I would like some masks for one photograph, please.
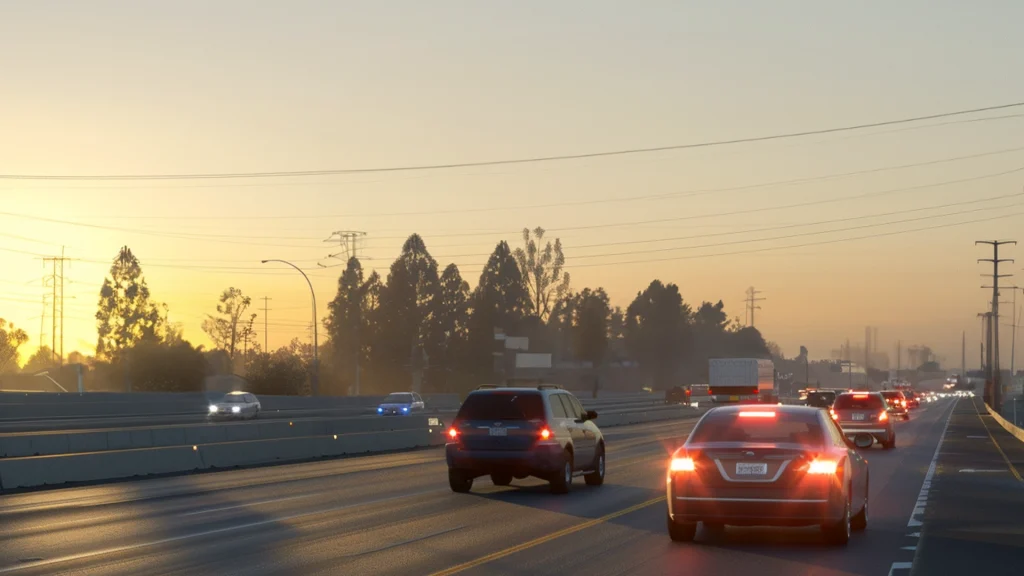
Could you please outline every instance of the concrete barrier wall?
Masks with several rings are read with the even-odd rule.
[[[132,442],[147,442],[146,434],[133,435],[126,431],[116,431],[113,438],[106,431],[106,450],[73,454],[29,456],[0,458],[0,491],[65,484],[229,468],[262,464],[294,462],[319,458],[407,450],[429,446],[439,446],[445,443],[445,427],[429,429],[421,425],[408,429],[367,431],[343,433],[329,432],[331,424],[314,424],[299,431],[327,432],[323,434],[268,438],[228,440],[228,435],[249,436],[253,431],[227,432],[231,426],[175,427],[148,430],[148,442],[180,442],[183,433],[186,445],[143,447],[130,447]],[[597,424],[603,428],[640,423],[697,417],[703,411],[680,407],[669,409],[613,414],[598,417]],[[87,440],[72,440],[70,435],[46,435],[51,445],[37,444],[41,449],[72,449],[72,442],[82,442],[74,446],[99,446],[100,436]],[[278,434],[283,430],[258,428],[272,423],[256,422],[256,429],[265,434]],[[399,419],[372,419],[368,421],[394,426]],[[399,420],[409,423],[413,418]]]
[[[995,419],[997,423],[1001,426],[1008,432],[1020,441],[1024,442],[1024,430],[1016,426],[1008,421],[986,404],[985,405],[986,409],[991,416]]]
[[[192,414],[205,414],[210,401],[219,398],[220,394],[186,393],[179,394],[159,393],[94,393],[76,394],[24,393],[20,394],[0,393],[0,419],[45,419],[52,418]],[[354,413],[369,412],[383,400],[384,396],[330,396],[314,397],[259,395],[263,411],[329,409],[350,410]],[[460,397],[455,394],[423,395],[427,407],[438,409],[454,409],[460,405]]]

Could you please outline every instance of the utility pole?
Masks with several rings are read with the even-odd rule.
[[[991,276],[993,281],[991,287],[983,286],[992,289],[992,316],[989,322],[992,334],[992,341],[990,347],[992,381],[993,390],[991,407],[997,411],[1001,410],[1002,393],[1001,384],[1001,377],[999,365],[999,278],[1012,276],[1012,274],[999,275],[999,266],[1000,262],[1014,262],[1014,259],[999,259],[999,246],[1009,244],[1016,245],[1016,241],[994,241],[976,241],[976,244],[987,244],[993,247],[993,257],[989,259],[978,259],[978,262],[991,262],[993,266],[993,272]]]
[[[265,296],[261,298],[264,300],[264,309],[263,307],[264,315],[264,322],[265,326],[264,331],[264,340],[265,338],[264,352],[269,354],[268,339],[268,303],[271,298]]]
[[[961,371],[961,377],[965,379],[967,378],[966,371],[966,331],[962,331],[962,348]]]
[[[992,367],[993,356],[992,353],[992,325],[991,327],[992,311],[977,315],[982,318],[982,324],[983,342],[981,346],[982,366],[986,382],[986,386],[984,394],[986,402],[991,404],[992,401],[990,395],[988,385],[993,376]]]
[[[897,368],[896,373],[897,379],[898,381],[900,377],[901,365],[902,353],[901,344],[901,340],[898,340],[897,349]]]
[[[766,300],[766,298],[758,298],[757,296],[762,293],[751,286],[746,292],[747,296],[746,301],[749,313],[749,323],[750,327],[755,327],[755,311],[762,308],[755,303]]]
[[[365,239],[367,233],[362,231],[336,231],[324,242],[339,242],[342,251],[328,256],[332,258],[344,257],[346,263],[353,258],[358,258],[358,247],[359,241]],[[358,396],[361,392],[361,366],[361,341],[362,309],[360,305],[359,317],[355,318],[354,333],[354,349],[352,353],[353,357],[354,379],[352,389],[352,394]]]
[[[64,257],[64,247],[60,256],[42,258],[44,269],[48,262],[52,264],[52,271],[50,275],[52,292],[51,299],[52,313],[51,346],[56,362],[59,366],[63,366],[64,316],[64,262],[72,259]],[[58,341],[58,318],[60,335]]]

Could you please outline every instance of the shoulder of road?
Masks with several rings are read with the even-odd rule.
[[[980,398],[964,398],[956,405],[934,464],[934,478],[923,488],[918,505],[922,512],[918,516],[920,540],[917,547],[911,575],[982,573],[988,576],[1024,574],[1024,484],[1020,475],[1024,470],[1024,431],[991,414]]]

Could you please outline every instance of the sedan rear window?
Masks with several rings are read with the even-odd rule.
[[[819,446],[824,444],[824,434],[817,414],[805,412],[798,413],[776,412],[772,417],[750,417],[741,411],[710,412],[698,425],[691,434],[690,441],[696,443],[719,442],[788,443],[810,446]]]
[[[540,420],[545,418],[545,413],[543,399],[539,393],[519,392],[487,392],[485,393],[473,393],[469,395],[458,412],[457,419],[462,420],[482,420],[505,421],[528,420]]]
[[[384,403],[413,403],[413,395],[410,393],[391,393],[384,399]]]
[[[842,394],[836,400],[833,406],[834,410],[844,410],[848,409],[859,410],[878,410],[883,408],[882,396],[876,394]]]

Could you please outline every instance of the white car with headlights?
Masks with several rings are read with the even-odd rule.
[[[261,407],[260,403],[254,394],[238,391],[228,393],[222,398],[214,402],[211,402],[208,408],[210,418],[237,418],[242,419],[258,417]]]

